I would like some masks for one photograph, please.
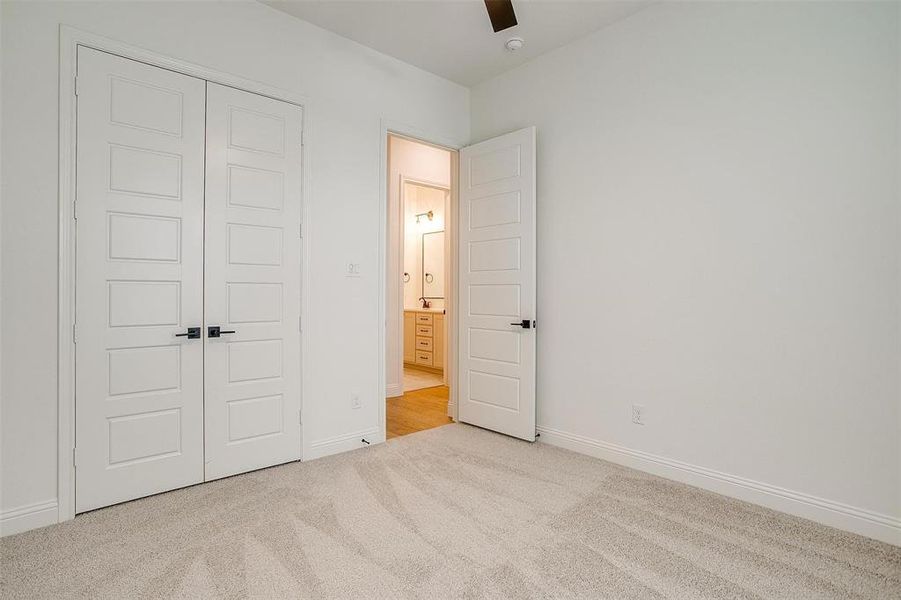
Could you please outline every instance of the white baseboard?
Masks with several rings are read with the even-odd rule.
[[[24,506],[0,513],[0,537],[14,534],[58,523],[58,504],[56,499],[53,500]]]
[[[694,465],[574,434],[539,426],[539,441],[626,466],[807,519],[840,529],[876,539],[891,544],[901,546],[901,519],[822,498]]]
[[[389,398],[398,397],[403,395],[403,385],[399,383],[397,384],[388,384],[386,387],[386,397]]]
[[[305,454],[303,460],[311,460],[335,454],[368,446],[379,442],[380,429],[375,427],[313,442],[310,445],[309,451]],[[369,444],[362,442],[364,438],[371,443]]]

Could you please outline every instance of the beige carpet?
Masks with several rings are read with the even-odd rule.
[[[395,439],[383,445],[307,463],[295,463],[145,499],[80,516],[73,522],[2,539],[2,598],[339,598],[343,599],[460,598],[901,598],[901,549],[541,444],[532,445],[463,425],[450,425]]]

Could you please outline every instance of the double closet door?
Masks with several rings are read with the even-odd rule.
[[[77,113],[76,266],[76,511],[81,512],[123,501],[301,458],[300,415],[301,107],[83,47],[78,50]]]

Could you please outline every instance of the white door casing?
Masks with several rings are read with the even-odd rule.
[[[206,476],[208,480],[301,458],[300,300],[301,273],[302,107],[212,83],[207,83],[207,109],[205,288],[205,334],[212,325],[229,332],[218,338],[206,337],[205,402]]]
[[[76,278],[76,380],[77,512],[203,481],[203,340],[175,336],[202,324],[204,133],[204,81],[90,49],[78,48],[76,233],[77,237]]]
[[[460,152],[459,337],[458,403],[460,421],[530,441],[535,441],[536,400],[535,395],[536,333],[533,324],[536,317],[536,131],[530,127],[464,148]],[[515,325],[521,322],[530,324],[529,328]]]

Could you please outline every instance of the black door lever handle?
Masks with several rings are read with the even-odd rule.
[[[526,329],[530,329],[532,325],[532,321],[527,319],[525,319],[520,322],[518,322],[510,323],[510,325],[518,326],[523,328]]]
[[[175,334],[175,337],[186,337],[189,339],[199,339],[201,336],[201,327],[189,327],[185,333]]]
[[[233,330],[221,330],[220,326],[208,326],[208,338],[218,338],[224,334],[233,334],[237,332]]]

